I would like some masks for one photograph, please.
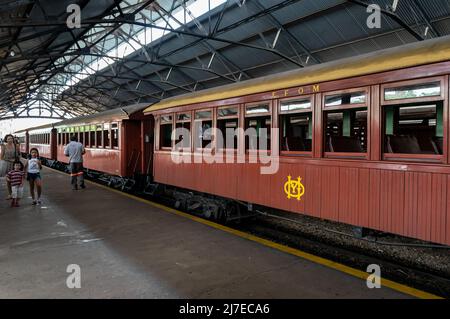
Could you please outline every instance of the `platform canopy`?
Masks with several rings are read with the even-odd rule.
[[[30,117],[69,118],[138,103],[155,103],[165,98],[289,70],[303,68],[330,61],[409,43],[444,36],[450,34],[450,2],[441,0],[198,0],[57,0],[0,0],[0,119]]]

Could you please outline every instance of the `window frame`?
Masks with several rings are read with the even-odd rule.
[[[247,149],[247,145],[246,141],[245,132],[247,130],[246,125],[246,118],[253,118],[266,116],[270,116],[270,129],[274,128],[274,123],[275,119],[274,116],[275,114],[274,101],[270,100],[262,100],[264,101],[252,102],[243,104],[243,116],[242,114],[243,121],[240,127],[244,128],[243,129],[243,139],[242,141],[244,153],[247,155],[252,154],[256,154],[262,152],[267,153],[265,154],[271,155],[273,151],[273,144],[272,137],[270,134],[270,150],[261,150],[259,149],[250,151],[250,149]],[[247,107],[251,106],[264,105],[264,104],[268,105],[269,111],[267,112],[261,112],[247,115]],[[259,139],[258,141],[258,148],[259,146]],[[276,143],[280,143],[277,140]]]
[[[210,108],[206,108],[198,109],[193,111],[193,121],[191,125],[193,125],[193,129],[191,134],[191,138],[192,146],[194,150],[194,153],[203,152],[204,149],[208,149],[209,148],[198,147],[195,145],[195,141],[194,138],[196,135],[196,122],[211,121],[212,136],[211,134],[212,139],[208,142],[211,144],[211,148],[215,150],[215,135],[214,137],[215,127],[214,128],[215,123],[214,108],[208,107]],[[196,117],[196,113],[201,112],[206,112],[204,111],[208,111],[212,114],[210,118],[205,118],[197,119]]]
[[[239,104],[231,104],[229,105],[225,105],[217,107],[215,112],[216,116],[215,121],[216,125],[215,132],[219,131],[218,130],[218,121],[223,120],[232,120],[236,119],[237,121],[237,129],[241,128],[241,108]],[[237,154],[240,148],[241,141],[241,137],[239,131],[238,131],[236,148],[231,149],[226,147],[226,145],[225,144],[223,148],[218,148],[216,142],[216,149],[222,151],[229,152],[233,151]],[[219,118],[219,110],[224,109],[228,109],[230,108],[236,108],[237,110],[237,114],[235,115],[221,116]],[[245,111],[245,106],[244,109]]]
[[[310,94],[308,95],[304,95],[298,96],[279,99],[277,104],[278,114],[277,112],[278,120],[279,139],[278,143],[279,147],[279,152],[280,156],[296,156],[311,157],[313,156],[314,146],[315,138],[314,140],[315,117],[315,94]],[[282,150],[281,145],[281,140],[282,136],[281,131],[281,116],[297,114],[302,114],[304,113],[311,113],[312,129],[312,134],[311,151],[288,151]],[[311,103],[310,109],[305,109],[286,111],[282,111],[281,108],[282,103],[285,102],[300,100],[304,100],[309,99]]]
[[[111,135],[110,144],[112,149],[119,149],[120,141],[120,127],[119,122],[111,122],[110,125],[110,129]],[[117,132],[117,146],[114,146],[113,139],[113,130],[116,130]],[[116,128],[113,128],[114,125],[116,125]]]
[[[112,149],[111,145],[111,123],[109,122],[104,122],[103,125],[102,135],[103,147],[105,149]],[[105,140],[105,134],[107,134],[108,141],[108,145],[106,145]]]
[[[189,146],[183,147],[177,151],[181,150],[184,152],[191,152],[193,144],[192,138],[193,136],[193,132],[192,128],[193,124],[193,117],[195,112],[189,111],[179,111],[181,112],[176,112],[174,115],[174,119],[175,123],[173,127],[174,129],[178,128],[176,127],[178,123],[190,123],[189,142]],[[181,120],[178,119],[178,115],[182,115],[180,114],[189,114],[190,118],[189,119]],[[175,141],[172,141],[172,148],[175,149],[175,145],[176,145]]]
[[[380,138],[381,157],[382,161],[389,161],[396,162],[400,161],[405,162],[422,163],[436,163],[443,164],[447,163],[448,151],[447,145],[448,141],[448,114],[447,110],[448,106],[448,101],[447,90],[449,89],[447,77],[445,76],[436,76],[411,80],[399,81],[380,85],[380,111],[381,115],[380,120],[381,135]],[[442,102],[443,108],[443,150],[442,154],[420,154],[398,153],[387,153],[385,149],[386,127],[386,118],[385,107],[390,106],[395,106],[400,107],[403,105],[426,103],[434,103]],[[385,100],[385,89],[399,87],[408,85],[432,83],[433,82],[440,82],[441,94],[434,96],[409,98],[405,99]]]
[[[103,123],[96,123],[95,126],[96,143],[95,147],[99,149],[99,148],[103,148]],[[98,138],[98,134],[100,131],[100,135],[101,137],[99,142]]]
[[[404,104],[426,102],[430,102],[441,101],[445,99],[445,89],[446,91],[445,82],[445,76],[438,76],[436,77],[429,77],[411,80],[393,82],[384,84],[382,84],[380,88],[381,102],[381,106]],[[385,89],[393,88],[410,85],[421,84],[433,83],[434,82],[440,82],[440,95],[424,97],[418,97],[402,99],[385,100]]]
[[[97,136],[96,131],[96,125],[94,124],[90,124],[89,133],[90,137],[89,138],[89,148],[96,148],[97,143],[96,140]],[[93,137],[95,138],[92,138]]]
[[[173,113],[166,113],[164,114],[160,114],[158,117],[158,142],[159,150],[164,151],[172,151],[172,150],[174,146],[174,142],[172,139],[172,133],[171,136],[171,145],[170,147],[166,147],[162,146],[161,139],[161,126],[164,125],[172,125],[172,132],[174,127],[175,114]],[[165,116],[169,116],[171,117],[171,121],[163,122],[162,119]]]
[[[370,156],[370,152],[371,138],[370,134],[371,128],[371,91],[369,86],[361,87],[325,92],[322,95],[321,108],[322,128],[321,126],[322,134],[322,150],[323,158],[336,159],[347,159],[368,160]],[[366,151],[361,153],[353,152],[326,152],[326,136],[325,132],[326,128],[326,113],[331,112],[357,109],[366,108],[367,112],[366,141]],[[328,96],[351,93],[355,93],[358,92],[364,92],[366,96],[365,103],[344,104],[333,106],[325,106],[326,97]]]

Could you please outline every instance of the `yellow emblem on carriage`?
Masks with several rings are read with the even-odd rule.
[[[292,180],[290,175],[288,176],[288,180],[284,185],[284,191],[286,194],[288,199],[295,198],[300,201],[302,196],[304,195],[305,189],[304,185],[301,183],[301,179],[299,176],[297,180]]]

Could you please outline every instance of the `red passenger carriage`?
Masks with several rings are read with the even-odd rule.
[[[358,226],[444,244],[450,244],[450,155],[448,146],[450,50],[450,38],[446,37],[307,68],[167,99],[148,108],[145,112],[155,117],[154,180],[159,183],[227,198]],[[233,163],[195,163],[194,156],[204,150],[204,141],[195,145],[194,140],[202,135],[209,126],[218,134],[228,127],[246,129],[253,127],[259,130],[264,127],[275,129],[279,137],[270,139],[272,156],[279,156],[279,169],[275,174],[261,175],[260,164],[251,163],[247,140],[242,132],[237,135]],[[178,140],[169,132],[182,127],[190,129],[191,135],[182,146],[190,162],[177,163],[173,157]],[[213,138],[211,145],[213,152],[218,152],[216,145],[217,138]],[[297,196],[301,189],[303,197]]]

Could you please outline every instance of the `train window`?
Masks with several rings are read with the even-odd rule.
[[[312,102],[311,98],[304,98],[302,99],[292,99],[281,102],[279,107],[280,115],[280,139],[281,151],[298,152],[310,152],[312,149],[312,133],[313,129],[312,114]]]
[[[85,147],[89,147],[89,132],[84,131],[86,132],[82,133],[84,135],[83,140],[83,144]]]
[[[110,125],[109,123],[105,123],[103,126],[103,147],[106,148],[111,148],[110,141]]]
[[[78,141],[82,144],[84,145],[84,132],[81,131],[81,127],[80,129],[79,137]]]
[[[391,100],[408,99],[427,97],[437,96],[441,95],[441,81],[436,81],[436,82],[405,85],[397,87],[384,88],[384,99],[387,101]]]
[[[270,108],[268,104],[257,104],[259,105],[254,105],[246,106],[246,116],[250,115],[259,114],[269,113],[270,112]]]
[[[213,131],[212,133],[212,110],[204,110],[202,111],[198,111],[195,113],[194,134],[194,144],[195,148],[209,148],[211,147]]]
[[[102,124],[98,124],[97,126],[96,124],[96,147],[98,148],[102,148],[103,146],[103,128]]]
[[[437,102],[417,103],[402,105],[394,105],[384,106],[384,149],[385,153],[422,154],[426,154],[443,155],[443,101]]]
[[[182,114],[177,114],[176,119],[177,119],[176,124],[176,128],[177,130],[175,138],[175,145],[179,148],[190,148],[190,142],[191,120],[191,114],[189,113],[180,113]],[[183,133],[183,129],[185,130]]]
[[[365,153],[367,150],[367,108],[354,108],[352,109],[336,110],[334,111],[324,112],[325,133],[324,136],[325,152],[350,153]]]
[[[339,94],[325,96],[325,105],[326,107],[333,106],[348,105],[357,104],[362,104],[366,103],[366,94],[363,90],[359,92],[355,92]]]
[[[262,104],[247,105],[245,109],[245,150],[270,150],[271,142],[270,138],[271,124],[270,106],[266,103]]]
[[[96,133],[91,127],[90,133],[89,131],[90,139],[89,137],[90,145],[91,148],[96,147]]]
[[[117,123],[113,123],[111,126],[111,143],[113,148],[118,148],[119,144],[119,134],[118,125]]]
[[[196,120],[200,120],[204,119],[207,120],[212,118],[212,111],[208,110],[204,111],[197,111],[195,114],[195,118]]]
[[[216,145],[219,149],[223,148],[230,149],[238,149],[238,134],[237,130],[239,126],[238,115],[238,107],[234,106],[232,107],[222,107],[218,109],[217,114],[217,131],[221,133],[222,139],[218,139],[217,141],[223,143],[223,145]]]
[[[238,107],[222,107],[218,109],[218,113],[217,116],[218,118],[237,117],[238,115]]]
[[[160,148],[171,148],[172,146],[172,127],[173,125],[172,120],[172,116],[168,115],[170,116],[161,116],[160,121]]]
[[[182,114],[177,114],[177,122],[191,121],[191,117],[190,113],[180,113]]]

